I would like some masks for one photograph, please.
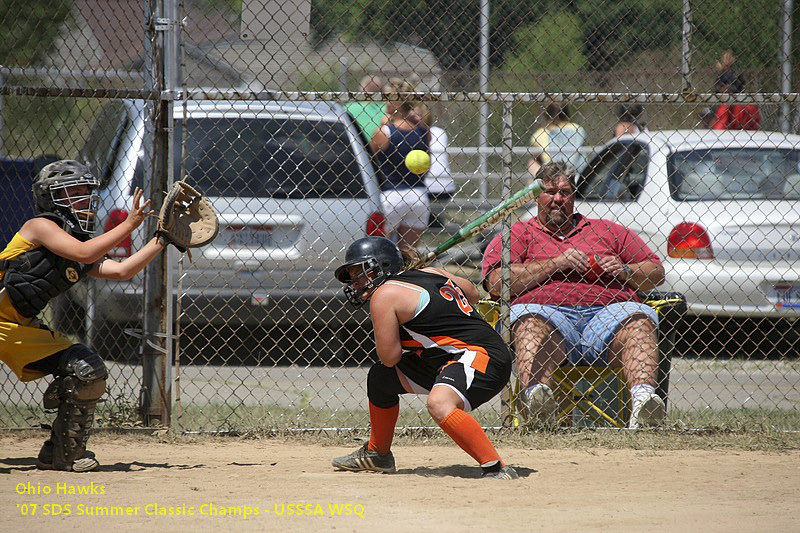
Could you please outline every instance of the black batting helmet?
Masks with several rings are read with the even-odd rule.
[[[403,257],[400,251],[394,243],[388,239],[381,237],[365,237],[355,241],[347,248],[345,256],[345,263],[336,269],[335,278],[346,285],[344,289],[345,294],[353,305],[361,305],[367,300],[362,298],[362,294],[366,291],[372,292],[391,276],[402,271],[404,264]],[[354,284],[366,276],[368,280],[366,285],[358,289],[354,288]],[[352,276],[350,270],[354,266],[360,266],[361,268],[357,276]]]

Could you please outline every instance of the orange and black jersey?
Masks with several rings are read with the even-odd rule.
[[[411,352],[432,367],[439,367],[459,357],[453,357],[468,351],[475,352],[475,359],[472,366],[484,374],[490,357],[503,364],[510,364],[512,357],[506,345],[498,333],[487,323],[481,317],[469,302],[456,283],[442,275],[416,270],[412,270],[393,276],[385,283],[403,286],[421,293],[418,307],[413,318],[400,326],[400,337],[404,352]]]

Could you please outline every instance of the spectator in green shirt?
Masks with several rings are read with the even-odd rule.
[[[366,140],[371,140],[376,129],[380,127],[382,120],[386,113],[386,108],[383,102],[358,101],[347,103],[346,108],[355,120]],[[381,77],[372,75],[368,75],[361,80],[359,91],[370,93],[381,93],[383,84]]]

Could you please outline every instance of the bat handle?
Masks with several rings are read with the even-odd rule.
[[[411,270],[420,268],[424,266],[435,259],[437,255],[435,251],[431,251],[426,254],[415,261],[409,266],[407,270]]]

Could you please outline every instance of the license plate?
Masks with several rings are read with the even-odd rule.
[[[260,225],[230,225],[226,227],[227,245],[230,248],[270,248],[275,246],[274,235],[274,226]]]
[[[773,285],[772,289],[768,295],[771,300],[775,302],[776,308],[783,309],[796,309],[800,310],[800,284],[790,283],[781,283]]]

